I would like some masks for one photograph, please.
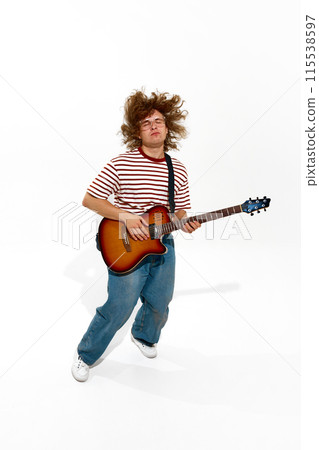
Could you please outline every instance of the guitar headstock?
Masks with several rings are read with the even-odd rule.
[[[264,196],[262,200],[257,197],[256,199],[252,199],[250,198],[241,205],[242,211],[251,214],[252,216],[254,212],[260,213],[260,210],[263,209],[266,211],[266,208],[268,208],[270,204],[271,199]]]

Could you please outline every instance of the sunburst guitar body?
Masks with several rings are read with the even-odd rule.
[[[113,272],[120,273],[126,273],[132,270],[145,258],[150,255],[159,255],[167,253],[167,249],[163,243],[159,234],[156,235],[156,230],[162,229],[164,224],[171,223],[168,210],[164,205],[159,205],[152,208],[142,215],[144,219],[149,225],[150,237],[141,241],[132,239],[127,230],[124,223],[114,220],[104,218],[101,222],[99,228],[99,243],[103,259],[107,265]]]

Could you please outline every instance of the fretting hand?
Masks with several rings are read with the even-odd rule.
[[[201,224],[199,222],[195,221],[194,222],[190,222],[185,224],[182,228],[183,231],[187,233],[191,233],[193,232],[200,227],[201,227]]]
[[[186,233],[191,233],[193,232],[200,227],[201,227],[201,224],[197,221],[193,221],[191,222],[185,223],[181,229]],[[176,221],[181,221],[187,219],[187,216],[186,211],[182,210],[178,211],[175,214],[171,215],[171,219],[173,222]]]

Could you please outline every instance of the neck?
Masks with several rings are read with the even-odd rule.
[[[200,223],[204,223],[210,221],[215,220],[235,214],[243,212],[242,211],[241,205],[237,205],[231,207],[202,214],[194,216],[179,220],[175,220],[156,227],[158,228],[157,234],[162,235],[181,229],[186,223],[194,221],[198,221]],[[155,234],[154,233],[155,224],[150,224],[151,233]]]
[[[147,146],[143,144],[141,147],[144,153],[149,156],[153,158],[159,159],[164,158],[164,145],[162,145],[158,147],[147,147]]]

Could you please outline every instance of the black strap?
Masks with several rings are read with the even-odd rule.
[[[169,198],[170,212],[174,214],[175,209],[174,194],[174,172],[171,158],[166,152],[164,153],[168,169],[168,174],[169,182],[168,186]]]

